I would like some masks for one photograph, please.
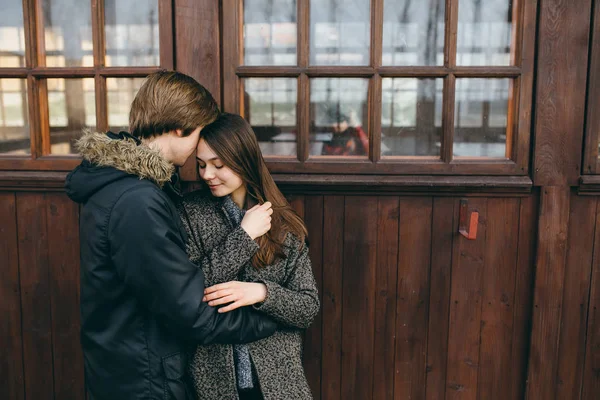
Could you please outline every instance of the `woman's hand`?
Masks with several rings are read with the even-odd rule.
[[[208,303],[211,306],[216,306],[224,304],[229,304],[219,309],[218,312],[223,313],[231,311],[240,307],[256,304],[264,301],[267,294],[267,289],[265,285],[261,283],[253,283],[234,281],[224,283],[215,285],[205,289],[204,294],[203,301]]]
[[[261,205],[257,205],[246,211],[245,215],[241,222],[241,226],[253,240],[267,233],[271,228],[271,215],[273,212],[272,206],[270,202],[266,202]]]

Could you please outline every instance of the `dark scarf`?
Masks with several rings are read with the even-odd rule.
[[[234,359],[236,371],[237,385],[239,389],[251,389],[254,387],[251,361],[248,346],[244,344],[237,345],[233,345],[234,355]],[[223,205],[223,209],[232,227],[236,227],[240,225],[245,213],[245,210],[240,209],[231,198],[231,196],[224,197]]]

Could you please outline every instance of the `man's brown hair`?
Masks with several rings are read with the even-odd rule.
[[[203,127],[215,120],[219,113],[218,107],[213,97],[207,89],[191,77],[182,73],[173,71],[159,71],[148,76],[132,102],[129,118],[129,128],[132,135],[141,138],[149,138],[178,129],[182,130],[185,137],[199,127]]]

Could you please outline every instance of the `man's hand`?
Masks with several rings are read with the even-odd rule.
[[[231,311],[240,307],[247,306],[262,302],[266,299],[267,289],[265,285],[261,283],[253,283],[234,281],[224,283],[215,285],[205,289],[203,300],[211,306],[216,306],[224,304],[229,304],[219,309],[218,312],[223,313]]]
[[[247,211],[241,223],[241,226],[253,240],[267,233],[271,228],[271,216],[273,212],[272,205],[269,201],[261,205],[256,205]]]

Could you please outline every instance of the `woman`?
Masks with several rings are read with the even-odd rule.
[[[200,175],[210,189],[210,194],[200,191],[187,195],[178,208],[189,237],[188,251],[192,260],[198,262],[204,271],[206,279],[205,301],[210,305],[221,307],[218,312],[227,312],[239,307],[250,305],[278,321],[282,328],[269,338],[245,345],[211,345],[198,347],[191,363],[190,370],[199,399],[312,399],[302,366],[302,330],[309,326],[319,310],[318,294],[305,241],[307,233],[301,218],[294,212],[277,187],[267,169],[254,133],[248,123],[239,115],[223,114],[214,122],[203,129],[197,151],[197,159]],[[243,226],[254,214],[264,212],[265,206],[256,206],[267,202],[272,203],[271,229],[264,235],[254,234]]]

